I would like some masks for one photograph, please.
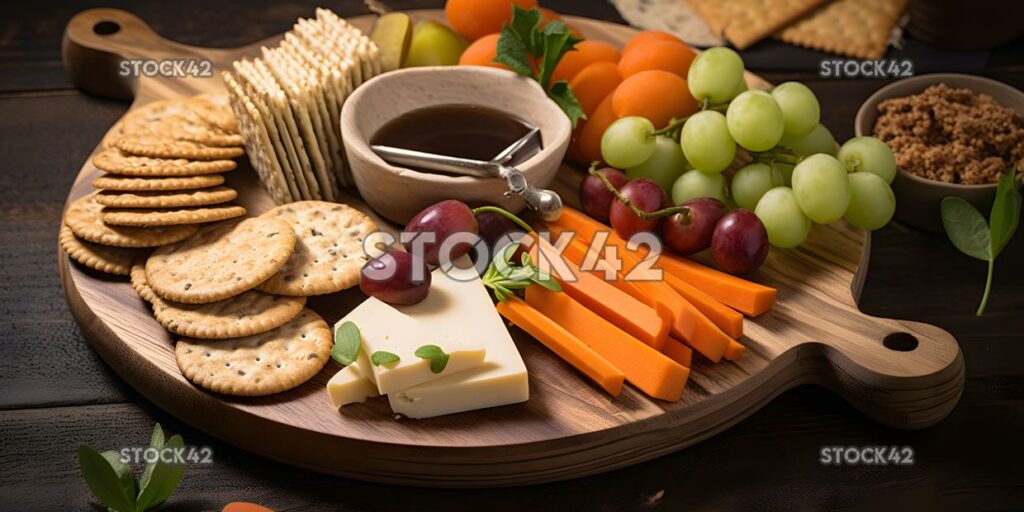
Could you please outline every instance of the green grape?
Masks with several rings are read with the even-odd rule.
[[[886,143],[874,137],[862,136],[848,140],[839,150],[838,157],[849,172],[870,172],[878,175],[888,184],[894,180],[896,173],[896,161],[892,150]]]
[[[729,132],[726,117],[721,113],[711,110],[705,110],[692,115],[684,124],[681,134],[680,143],[686,159],[694,168],[706,173],[719,173],[728,167],[735,157],[736,144]]]
[[[786,186],[791,187],[792,183],[792,173],[796,165],[777,161],[772,163],[773,169],[779,172],[783,180],[783,184]]]
[[[876,174],[867,172],[856,172],[849,175],[851,194],[849,206],[843,218],[858,228],[869,230],[876,230],[887,224],[893,216],[895,209],[895,195],[887,183]]]
[[[735,98],[729,105],[726,115],[728,130],[734,140],[741,146],[751,151],[766,151],[777,145],[782,135],[784,128],[783,112],[770,94],[761,90],[745,91]]]
[[[836,158],[822,153],[807,157],[795,166],[792,177],[792,186],[797,202],[802,210],[812,221],[822,224],[828,224],[840,219],[846,211],[850,200],[850,188],[846,170]]]
[[[744,209],[753,210],[762,196],[769,190],[785,183],[780,171],[763,163],[753,163],[741,169],[733,176],[730,187],[731,196],[739,207]]]
[[[784,135],[791,138],[798,138],[808,135],[820,122],[820,105],[814,93],[804,84],[797,82],[786,82],[779,85],[772,90],[771,94],[782,110],[784,122]]]
[[[711,197],[726,203],[726,181],[724,176],[720,174],[710,174],[701,172],[697,170],[690,170],[681,175],[672,186],[671,195],[673,203],[677,205],[687,200],[702,197]]]
[[[744,67],[741,57],[733,50],[723,47],[715,47],[707,50],[698,55],[692,62],[687,75],[687,81],[689,89],[694,98],[700,102],[707,101],[711,104],[720,104],[731,100],[743,81]]]
[[[806,135],[800,138],[789,138],[784,134],[778,145],[791,149],[799,156],[809,156],[813,154],[824,153],[832,156],[836,156],[836,142],[830,131],[823,124],[819,124]]]
[[[780,186],[772,189],[765,193],[758,202],[754,212],[763,223],[768,234],[769,242],[773,245],[780,248],[790,248],[798,246],[807,238],[811,228],[811,222],[798,205],[793,191],[789,187]]]
[[[624,172],[629,179],[642,178],[647,178],[657,183],[665,190],[666,194],[670,194],[673,183],[687,169],[688,165],[682,151],[680,144],[670,137],[657,136],[655,150],[651,157],[639,165],[629,168]]]
[[[632,167],[642,164],[652,156],[656,147],[656,141],[652,133],[655,129],[652,123],[645,118],[637,116],[630,116],[619,119],[610,125],[603,134],[601,140],[601,149],[602,157],[609,166],[621,169]]]

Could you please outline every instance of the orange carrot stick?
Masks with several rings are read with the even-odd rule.
[[[744,345],[735,340],[732,340],[729,345],[724,356],[725,359],[731,361],[735,361],[741,358],[747,349]]]
[[[528,304],[573,334],[624,373],[626,380],[651,397],[671,401],[678,401],[689,374],[688,368],[677,363],[616,326],[565,293],[555,292],[539,286],[529,286],[526,291],[526,300]]]
[[[743,336],[743,315],[723,304],[704,292],[668,271],[663,272],[665,282],[691,303],[728,335],[734,339]]]
[[[505,301],[499,302],[496,307],[497,311],[511,322],[538,340],[564,360],[584,374],[613,396],[620,394],[625,375],[606,359],[564,328],[517,297],[512,297]]]
[[[531,238],[524,238],[523,243],[531,243],[530,255],[538,265],[552,266],[551,273],[559,283],[565,293],[617,326],[650,346],[660,349],[664,344],[670,328],[670,323],[661,318],[654,309],[592,273],[580,271],[578,266],[559,254],[557,249],[549,242],[533,233]],[[571,275],[561,276],[555,264],[556,259],[566,263],[565,268]]]
[[[667,356],[678,363],[688,368],[692,367],[692,357],[693,351],[683,343],[670,337],[666,342],[662,352]]]

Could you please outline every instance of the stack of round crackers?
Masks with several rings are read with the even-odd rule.
[[[258,217],[207,225],[186,239],[160,247],[149,256],[130,267],[132,288],[152,306],[156,321],[180,338],[175,349],[177,363],[185,377],[199,386],[225,394],[255,396],[277,393],[300,385],[316,375],[329,359],[334,340],[326,321],[305,306],[307,296],[334,293],[358,284],[360,270],[366,259],[362,241],[378,228],[368,217],[347,205],[318,201],[308,201],[282,205]]]
[[[154,102],[130,111],[108,135],[92,162],[103,174],[92,182],[99,191],[70,204],[60,236],[61,245],[73,259],[96,270],[121,275],[128,275],[131,262],[140,257],[145,249],[179,241],[195,233],[199,224],[243,216],[246,209],[231,202],[238,196],[235,190],[224,185],[224,173],[236,168],[234,159],[244,154],[237,121],[225,97],[198,96]]]

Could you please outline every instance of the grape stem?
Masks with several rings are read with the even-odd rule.
[[[755,153],[755,159],[762,163],[771,164],[777,161],[780,162],[795,165],[802,161],[803,157],[786,148],[778,147],[765,152]]]
[[[483,206],[472,209],[474,216],[484,212],[489,212],[498,214],[507,218],[529,233],[533,231],[532,227],[530,225],[514,214],[497,206]]]
[[[691,216],[689,207],[683,206],[676,206],[665,208],[651,212],[646,212],[634,204],[617,189],[604,174],[597,171],[597,167],[599,163],[595,161],[591,165],[588,171],[589,174],[598,178],[611,193],[624,205],[642,220],[650,220],[677,214],[681,214],[680,222],[684,225],[691,223]]]
[[[692,115],[676,119],[675,117],[670,121],[668,125],[651,133],[650,136],[671,135],[675,138],[674,132],[682,128],[682,127],[690,118]],[[701,110],[714,110],[720,112],[727,110],[729,104],[728,102],[719,104],[710,104],[709,100],[706,98],[702,101]]]

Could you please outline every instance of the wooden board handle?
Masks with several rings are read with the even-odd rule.
[[[128,66],[121,64],[126,60],[145,59],[156,60],[172,58],[208,58],[211,53],[218,53],[181,44],[162,38],[147,24],[135,15],[118,9],[98,8],[84,11],[73,17],[66,27],[62,42],[62,55],[65,68],[74,84],[84,90],[95,95],[117,99],[129,100],[134,97],[138,82],[138,75]]]

